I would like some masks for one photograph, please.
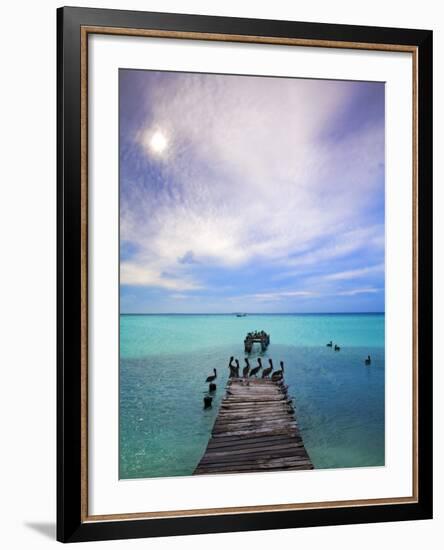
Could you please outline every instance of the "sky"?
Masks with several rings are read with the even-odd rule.
[[[119,70],[120,217],[120,313],[257,313],[384,312],[384,83],[129,70]]]

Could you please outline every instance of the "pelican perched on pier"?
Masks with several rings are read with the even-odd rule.
[[[243,376],[244,378],[248,377],[248,375],[250,371],[250,366],[248,358],[245,358],[244,360],[246,364],[246,365],[243,369]]]
[[[233,365],[234,357],[232,356],[230,356],[229,365],[228,363],[228,368],[230,372],[229,377],[230,378],[234,376],[234,372],[235,366]]]
[[[269,360],[269,367],[263,370],[262,374],[262,378],[265,378],[269,376],[273,370],[273,365],[271,357]]]
[[[230,363],[229,367],[230,369],[230,373],[229,378],[233,378],[237,376],[237,367],[234,365]]]
[[[206,383],[210,383],[214,381],[217,377],[217,371],[215,367],[213,370],[214,374],[207,377],[206,382]]]
[[[284,371],[284,362],[282,361],[280,361],[280,365],[281,369],[277,371],[275,371],[272,375],[272,380],[278,381],[283,379]]]
[[[236,366],[235,369],[235,375],[238,379],[240,375],[240,369],[239,360],[237,359],[235,359]]]
[[[260,356],[257,360],[258,366],[252,369],[250,373],[250,377],[253,376],[257,377],[257,374],[262,367],[262,362]]]
[[[365,365],[369,366],[371,363],[371,358],[369,354],[366,360],[365,358]]]

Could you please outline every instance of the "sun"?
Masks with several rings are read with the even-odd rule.
[[[161,130],[157,130],[149,135],[147,140],[149,149],[155,154],[160,155],[164,154],[168,146],[168,140],[165,134]]]

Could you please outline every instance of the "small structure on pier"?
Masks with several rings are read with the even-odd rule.
[[[247,335],[244,341],[245,353],[251,353],[254,343],[259,343],[261,347],[261,351],[264,352],[268,348],[270,341],[270,335],[263,331],[255,331],[247,334]]]
[[[252,379],[234,378],[229,380],[226,395],[223,400],[213,428],[211,438],[204,454],[195,470],[193,475],[232,473],[241,473],[287,470],[302,470],[313,469],[313,465],[306,450],[295,419],[293,406],[287,394],[287,388],[283,382],[269,379]]]

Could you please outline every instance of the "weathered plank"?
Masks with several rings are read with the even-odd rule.
[[[283,383],[267,379],[255,379],[231,378],[228,383],[226,394],[221,404],[219,412],[213,427],[212,434],[204,454],[194,472],[195,475],[225,473],[237,473],[288,470],[313,469],[313,466],[306,450],[296,422],[292,401],[287,394],[287,387]]]

